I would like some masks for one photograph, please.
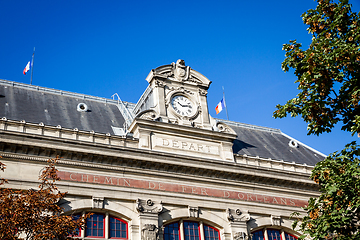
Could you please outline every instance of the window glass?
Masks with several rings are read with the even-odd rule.
[[[169,224],[165,226],[164,233],[164,240],[179,240],[179,226],[178,222],[170,224]]]
[[[285,240],[297,240],[297,237],[294,236],[285,232]]]
[[[269,229],[267,229],[267,233],[268,237],[269,240],[281,240],[281,235],[279,230]]]
[[[110,225],[109,223],[110,238],[122,238],[126,239],[127,237],[127,223],[117,218],[110,216]]]
[[[267,229],[266,232],[267,232],[268,240],[283,240],[281,237],[281,231],[279,230],[271,229]],[[259,230],[257,231],[252,233],[252,240],[265,240],[264,234],[264,230]],[[299,239],[297,237],[286,232],[284,232],[285,238],[285,240],[295,240]]]
[[[252,234],[252,240],[264,240],[263,230],[259,230],[261,231],[257,231]]]
[[[104,215],[94,213],[96,214],[91,215],[86,221],[86,230],[85,235],[88,237],[104,237]]]
[[[81,231],[80,233],[81,229],[79,228],[74,231],[75,232],[69,233],[69,236],[74,237],[81,237]],[[72,218],[74,220],[78,220],[80,218],[80,214],[76,214],[78,215],[73,215]]]
[[[219,234],[218,230],[214,228],[207,225],[204,225],[204,232],[205,240],[219,240]]]
[[[198,240],[200,239],[199,228],[199,224],[196,222],[192,222],[184,221],[184,236],[185,240]]]

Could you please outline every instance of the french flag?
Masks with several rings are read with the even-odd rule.
[[[225,107],[225,102],[223,97],[222,99],[218,104],[215,109],[216,110],[216,114],[220,113]]]
[[[23,71],[23,74],[26,75],[26,74],[30,69],[30,61],[29,61]]]

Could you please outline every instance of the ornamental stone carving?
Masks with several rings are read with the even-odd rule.
[[[138,118],[143,119],[155,121],[159,119],[159,114],[154,110],[149,109],[151,110],[146,110],[142,112],[137,115]]]
[[[236,134],[236,132],[230,127],[226,124],[221,122],[217,122],[216,125],[216,129],[220,132],[231,133]]]
[[[170,87],[169,89],[169,93],[168,91],[167,96],[174,94],[175,92],[178,93],[185,93],[190,95],[194,95],[194,92],[191,91],[186,89],[183,87]]]
[[[146,224],[142,227],[141,234],[141,240],[158,240],[159,238],[159,231],[158,227],[154,224]]]
[[[190,68],[189,66],[185,66],[185,61],[181,59],[178,59],[176,63],[172,63],[174,76],[176,80],[180,81],[184,81],[188,80],[190,72]]]
[[[247,240],[249,239],[246,233],[244,232],[236,232],[235,234],[234,232],[233,240]]]
[[[189,216],[190,217],[198,218],[199,216],[199,208],[197,207],[188,206]]]
[[[155,83],[156,86],[159,87],[164,87],[165,85],[164,81],[158,80],[156,80]]]
[[[282,220],[280,216],[277,216],[271,215],[271,222],[273,226],[281,226],[281,222]]]
[[[228,208],[227,211],[227,217],[230,222],[246,222],[250,220],[250,214],[249,216],[248,212],[244,212],[239,209],[236,209],[236,210]]]
[[[136,204],[136,208],[138,212],[143,213],[157,213],[155,214],[161,213],[163,209],[162,202],[156,204],[150,199],[147,200],[137,199]]]
[[[92,197],[93,208],[97,208],[102,209],[104,206],[104,197]]]
[[[205,90],[200,88],[199,90],[199,94],[203,96],[206,96],[208,92]]]

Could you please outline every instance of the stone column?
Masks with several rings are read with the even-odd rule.
[[[159,213],[161,213],[163,209],[162,204],[161,202],[157,203],[154,202],[150,199],[146,200],[138,199],[136,203],[137,204],[136,208],[139,213],[139,218],[141,234],[141,240],[159,240],[159,236],[158,217]]]
[[[230,229],[231,227],[232,240],[250,240],[250,234],[248,231],[247,223],[250,219],[250,216],[247,211],[242,211],[239,209],[232,209],[228,208],[227,211],[227,216],[229,223]]]

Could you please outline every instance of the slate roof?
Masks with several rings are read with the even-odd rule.
[[[42,122],[46,125],[55,126],[59,125],[64,128],[74,129],[75,128],[86,131],[94,131],[98,133],[108,133],[115,135],[113,128],[123,128],[125,120],[116,101],[109,99],[51,89],[13,82],[5,80],[0,80],[0,118],[5,117],[11,120],[25,121],[32,123],[38,123]],[[324,159],[324,155],[305,145],[296,141],[298,147],[289,147],[290,140],[294,140],[279,130],[234,122],[222,120],[220,120],[234,129],[237,134],[237,139],[234,141],[233,150],[235,154],[244,155],[276,160],[283,160],[287,162],[294,162],[300,164],[314,165],[318,162]],[[88,107],[88,111],[80,113],[77,109],[79,103],[85,103]],[[125,102],[133,107],[134,104]]]
[[[237,134],[237,138],[234,142],[233,151],[235,154],[266,158],[266,159],[270,158],[274,160],[282,160],[288,162],[293,162],[313,166],[318,162],[324,159],[325,155],[294,139],[281,132],[279,129],[275,129],[246,124],[227,121],[222,121],[230,126]]]
[[[61,91],[24,84],[15,83],[3,80],[0,80],[0,118],[5,117],[8,119],[21,121],[24,120],[30,123],[38,123],[42,122],[46,125],[55,126],[59,125],[64,128],[74,129],[75,128],[86,131],[94,131],[100,133],[107,133],[114,134],[111,126],[115,127],[122,128],[124,123],[124,119],[117,106],[115,101],[108,99],[100,98],[79,94]],[[85,103],[88,107],[88,111],[84,112],[77,111],[77,107],[79,103]]]

